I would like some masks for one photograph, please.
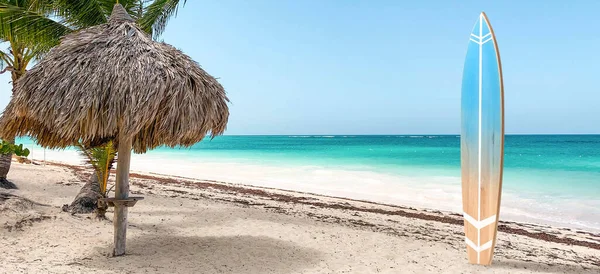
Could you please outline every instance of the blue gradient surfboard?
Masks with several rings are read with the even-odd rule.
[[[485,13],[481,13],[470,35],[467,53],[463,71],[461,105],[462,112],[461,123],[461,148],[462,192],[465,238],[468,259],[471,264],[491,265],[493,254],[496,243],[496,238],[501,196],[503,165],[504,133],[504,102],[502,72],[498,48],[493,30]]]

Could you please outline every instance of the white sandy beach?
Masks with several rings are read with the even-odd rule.
[[[2,191],[40,203],[36,205],[16,197],[0,203],[0,251],[2,255],[0,273],[378,273],[598,273],[600,269],[600,236],[573,230],[502,222],[494,262],[490,268],[467,264],[461,217],[449,213],[417,210],[287,191],[196,180],[138,175],[132,175],[132,194],[146,197],[130,210],[126,257],[112,258],[108,256],[111,250],[113,230],[111,221],[94,221],[91,215],[72,215],[61,211],[61,205],[70,203],[82,185],[85,174],[72,168],[53,165],[41,166],[14,163],[8,178],[19,186],[20,190]],[[106,216],[112,219],[112,210]]]
[[[247,163],[208,161],[187,157],[178,158],[176,150],[167,155],[158,153],[132,154],[131,171],[152,174],[161,174],[250,185],[261,187],[277,188],[301,192],[317,193],[324,195],[423,208],[434,208],[440,210],[455,212],[462,212],[462,197],[459,177],[442,176],[416,177],[357,170],[346,170],[316,166],[274,166]],[[502,200],[501,215],[503,220],[581,229],[600,233],[599,218],[596,208],[600,208],[600,201],[587,201],[579,200],[558,209],[552,200],[524,199],[504,189]],[[80,165],[83,158],[74,150],[46,150],[45,160],[72,165]],[[40,161],[44,159],[43,149],[36,148],[30,158]]]

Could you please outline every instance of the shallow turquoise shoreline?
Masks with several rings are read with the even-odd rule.
[[[372,171],[407,176],[460,176],[460,138],[456,135],[289,135],[284,136],[219,136],[212,140],[207,139],[189,148],[159,148],[148,152],[148,156],[175,157],[182,160],[248,163],[275,166],[304,166],[309,165],[329,168]],[[505,189],[546,195],[600,197],[600,135],[506,135],[504,183]],[[21,137],[18,141],[39,151],[39,147],[32,145],[32,140]]]

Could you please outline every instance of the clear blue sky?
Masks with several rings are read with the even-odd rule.
[[[600,133],[600,34],[599,1],[434,1],[270,0],[236,1],[195,0],[188,3],[170,23],[162,39],[187,53],[223,84],[231,100],[228,134],[458,134],[460,129],[460,96],[462,69],[470,32],[481,11],[486,12],[496,33],[504,70],[507,133]],[[8,75],[0,77],[0,107],[4,107],[9,98],[10,87]]]

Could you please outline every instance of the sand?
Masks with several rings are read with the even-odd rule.
[[[394,174],[356,167],[343,167],[300,164],[291,164],[249,161],[241,159],[208,158],[206,154],[191,155],[184,150],[172,150],[168,152],[157,150],[142,154],[132,154],[131,169],[136,172],[153,173],[251,185],[261,187],[280,188],[294,191],[316,193],[332,196],[423,208],[431,208],[454,212],[462,212],[462,193],[460,172],[450,176],[443,171],[425,176],[419,172],[413,174],[409,169],[406,174]],[[543,224],[562,227],[571,227],[600,233],[600,199],[594,201],[589,199],[579,200],[560,199],[561,207],[556,207],[557,201],[542,197],[533,202],[536,197],[531,193],[515,192],[515,187],[507,187],[519,183],[509,179],[503,192],[501,215],[503,220],[510,221]],[[80,165],[84,160],[76,149],[56,150],[44,150],[31,147],[32,153],[28,158],[40,161],[44,159],[71,165]]]
[[[112,249],[113,229],[111,220],[97,221],[90,215],[72,215],[61,211],[62,204],[69,204],[83,184],[84,169],[55,165],[46,166],[14,163],[8,178],[19,186],[19,190],[0,190],[0,224],[0,273],[600,273],[600,235],[571,229],[503,222],[499,234],[493,265],[488,267],[467,264],[461,217],[451,212],[408,208],[281,190],[165,176],[134,174],[131,180],[132,195],[145,196],[129,212],[127,256],[114,258],[109,256]],[[112,209],[106,216],[112,220]]]

